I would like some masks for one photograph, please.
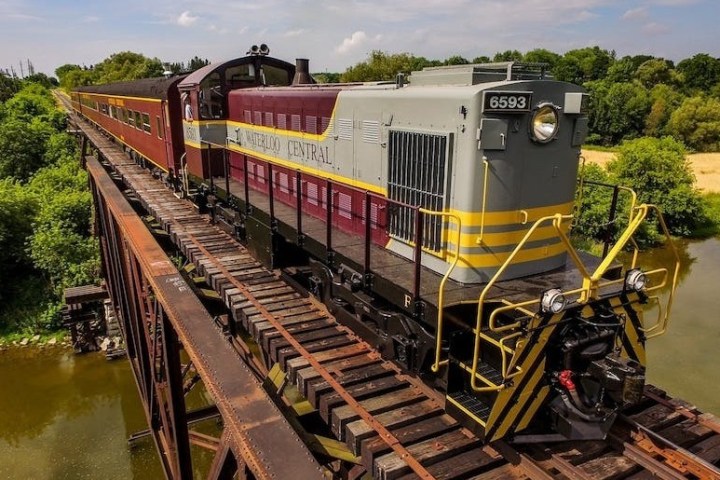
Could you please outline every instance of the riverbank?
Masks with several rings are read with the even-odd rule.
[[[59,331],[39,334],[30,335],[26,333],[8,333],[0,337],[0,351],[10,348],[17,347],[35,347],[39,348],[50,347],[71,347],[70,338],[67,332],[64,329]]]
[[[699,153],[695,154],[689,154],[687,157],[697,180],[696,186],[704,193],[720,193],[720,153]],[[593,163],[604,166],[615,157],[615,152],[603,150],[583,149],[582,154],[586,162]]]

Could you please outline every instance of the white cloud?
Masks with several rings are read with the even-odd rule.
[[[631,21],[636,20],[640,20],[644,19],[648,17],[648,12],[646,7],[637,7],[639,8],[629,9],[620,17],[624,20],[629,20]]]
[[[356,31],[349,37],[343,39],[342,43],[335,48],[335,52],[342,55],[358,50],[362,46],[368,44],[380,42],[382,35],[377,35],[373,37],[369,37],[364,31]]]
[[[192,25],[197,21],[199,17],[191,15],[190,11],[183,11],[177,19],[177,24],[184,27],[188,27]]]

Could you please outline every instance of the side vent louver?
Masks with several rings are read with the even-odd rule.
[[[444,211],[446,190],[449,147],[449,135],[419,133],[391,130],[389,134],[388,151],[389,172],[388,181],[389,199],[411,205],[418,205],[428,210]],[[409,207],[394,207],[389,210],[390,217],[389,234],[402,240],[412,242],[415,238],[415,211]],[[433,251],[440,251],[443,247],[442,229],[443,219],[438,216],[426,216],[422,235],[424,247]]]

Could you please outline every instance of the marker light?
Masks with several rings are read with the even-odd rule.
[[[530,126],[531,130],[530,132],[533,140],[539,143],[548,143],[556,137],[559,129],[559,121],[557,108],[551,104],[541,104],[534,112],[532,117]]]
[[[643,290],[647,285],[647,278],[645,274],[641,270],[636,268],[628,271],[625,278],[625,285],[626,289],[637,291]]]
[[[541,310],[546,313],[557,313],[564,309],[567,305],[567,300],[559,289],[554,288],[546,291],[542,294],[541,301]]]

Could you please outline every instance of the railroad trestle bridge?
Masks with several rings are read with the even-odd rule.
[[[82,160],[88,172],[95,206],[95,232],[100,240],[103,273],[112,304],[118,316],[148,425],[168,479],[193,479],[192,443],[216,452],[205,477],[209,479],[250,478],[300,479],[325,478],[441,478],[445,479],[538,478],[720,478],[720,425],[716,419],[649,387],[644,402],[626,415],[605,442],[514,447],[502,442],[487,446],[445,413],[442,396],[380,356],[376,350],[334,319],[322,304],[297,289],[278,272],[265,269],[246,249],[124,154],[122,148],[78,117],[71,116],[82,143]],[[213,405],[189,411],[184,397],[201,383],[213,399]],[[193,430],[197,421],[220,417],[223,432],[218,439]],[[201,293],[215,299],[204,304]]]

